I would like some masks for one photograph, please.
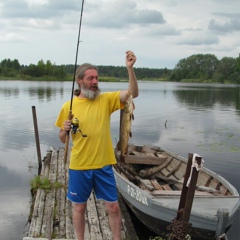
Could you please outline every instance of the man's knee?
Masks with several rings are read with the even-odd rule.
[[[106,207],[109,213],[116,214],[120,212],[120,208],[118,202],[111,203],[107,202],[109,203],[106,203]]]
[[[73,211],[76,213],[80,214],[84,214],[85,213],[86,205],[87,204],[74,204],[73,207]]]

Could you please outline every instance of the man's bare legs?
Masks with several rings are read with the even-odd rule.
[[[108,212],[109,218],[109,222],[113,237],[114,240],[121,240],[121,213],[118,202],[105,202],[105,205]],[[75,204],[74,202],[73,207],[73,223],[74,227],[77,237],[78,240],[84,240],[85,224],[85,217],[86,203],[82,204]]]
[[[105,202],[105,205],[108,212],[109,218],[109,222],[113,237],[114,240],[121,240],[121,213],[120,208],[118,202]]]
[[[85,224],[85,217],[86,203],[80,204],[73,203],[73,223],[74,227],[77,237],[78,240],[84,240]]]

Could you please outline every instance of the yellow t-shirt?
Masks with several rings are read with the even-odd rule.
[[[72,113],[79,121],[79,128],[81,129],[82,133],[88,136],[83,138],[78,130],[75,134],[71,134],[73,144],[70,159],[70,169],[82,170],[95,169],[101,168],[107,165],[115,164],[116,163],[110,130],[110,117],[113,112],[123,107],[123,106],[120,102],[120,91],[116,92],[109,92],[100,94],[95,100],[91,100],[84,98],[74,97],[72,104]],[[70,104],[70,100],[69,102],[64,103],[57,119],[55,125],[63,129],[63,122],[68,119]]]

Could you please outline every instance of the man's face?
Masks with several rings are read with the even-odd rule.
[[[86,69],[83,79],[79,79],[78,82],[81,88],[81,94],[85,97],[92,100],[96,98],[100,93],[100,89],[98,87],[98,72],[94,69],[88,69],[87,71]]]

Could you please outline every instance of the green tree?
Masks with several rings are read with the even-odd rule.
[[[18,71],[20,69],[20,65],[18,60],[16,59],[13,60],[13,61],[10,59],[5,59],[1,61],[0,65],[2,68],[13,69]]]
[[[17,76],[18,72],[20,68],[20,65],[17,59],[14,59],[13,61],[10,59],[5,59],[1,61],[0,65],[1,69],[0,71],[0,75],[7,77],[13,77]]]
[[[38,75],[39,77],[45,75],[45,64],[43,60],[39,60],[41,61],[38,61],[38,63],[36,67],[37,69]]]
[[[225,57],[221,59],[216,70],[216,72],[222,75],[224,79],[229,79],[230,75],[235,72],[236,68],[236,59],[235,59],[231,57]]]
[[[239,56],[236,60],[236,70],[239,74],[240,72],[240,53]]]
[[[2,59],[1,66],[4,68],[11,68],[12,64],[10,59],[4,59],[3,61]]]
[[[173,80],[179,81],[183,79],[200,79],[204,80],[211,79],[217,67],[219,62],[215,55],[211,54],[197,54],[191,56],[187,58],[181,59],[173,70],[170,79]]]
[[[54,75],[54,67],[51,62],[52,61],[48,60],[47,61],[45,65],[45,68],[44,75],[50,75],[50,76]]]
[[[37,66],[33,64],[30,64],[29,66],[22,69],[21,74],[26,75],[33,77],[40,77],[42,76],[41,67]]]
[[[16,59],[15,58],[12,62],[12,68],[17,71],[21,70],[20,69],[20,64],[18,60]]]

